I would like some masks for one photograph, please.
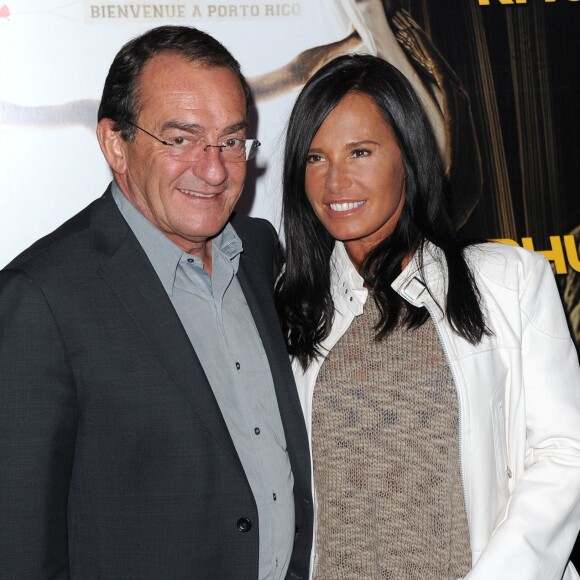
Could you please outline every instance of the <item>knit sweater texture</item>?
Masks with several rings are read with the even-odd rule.
[[[460,474],[457,394],[434,326],[430,319],[417,329],[396,328],[386,339],[376,342],[374,326],[380,316],[373,299],[369,297],[363,314],[357,317],[329,354],[321,368],[315,388],[313,406],[312,443],[317,504],[317,580],[376,579],[403,580],[455,580],[467,574],[471,566],[469,533]]]

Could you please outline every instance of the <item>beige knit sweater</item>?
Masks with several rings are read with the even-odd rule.
[[[380,343],[374,340],[378,309],[370,297],[363,314],[355,319],[347,332],[332,350],[321,369],[314,392],[312,436],[315,482],[318,505],[316,580],[357,579],[422,580],[455,579],[464,576],[470,569],[469,535],[460,476],[456,391],[433,325],[430,320],[417,330],[397,329]]]

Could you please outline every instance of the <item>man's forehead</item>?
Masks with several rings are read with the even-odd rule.
[[[161,78],[166,82],[182,80],[180,76],[174,75],[177,70],[187,78],[195,78],[209,76],[214,76],[217,74],[227,77],[229,82],[241,86],[241,82],[233,70],[226,66],[220,66],[210,65],[198,60],[193,60],[175,52],[163,52],[152,57],[143,67],[141,74],[141,79],[149,82]]]
[[[143,98],[162,99],[164,103],[171,104],[183,103],[192,105],[199,104],[209,104],[220,95],[229,98],[232,102],[241,101],[245,109],[245,96],[241,82],[235,73],[227,67],[212,67],[188,60],[181,56],[170,53],[156,56],[152,58],[142,71],[139,90]]]
[[[152,59],[143,71],[139,88],[140,114],[166,117],[161,122],[166,121],[168,117],[187,118],[190,114],[220,117],[219,125],[223,127],[240,121],[246,118],[247,108],[246,97],[239,79],[233,71],[226,67],[207,67],[172,53],[159,55]]]

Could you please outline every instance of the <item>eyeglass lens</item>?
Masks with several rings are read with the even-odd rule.
[[[221,156],[226,160],[234,162],[239,162],[252,159],[255,155],[260,144],[258,140],[252,139],[243,140],[237,139],[231,139],[222,144],[216,145],[206,144],[202,142],[188,142],[184,144],[171,144],[168,148],[167,152],[170,157],[181,160],[188,161],[195,161],[201,159],[211,148],[215,148],[219,150]]]

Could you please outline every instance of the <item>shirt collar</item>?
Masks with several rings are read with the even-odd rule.
[[[121,213],[136,237],[149,259],[168,295],[172,295],[178,266],[182,258],[191,257],[175,244],[146,218],[126,197],[114,181],[112,187],[113,198]],[[243,249],[242,243],[231,224],[227,223],[225,227],[219,235],[212,239],[212,253],[219,252],[227,259],[233,262],[234,272],[238,270],[239,256]]]
[[[338,299],[343,302],[355,316],[361,315],[368,296],[368,291],[364,286],[364,281],[353,265],[342,242],[336,240],[331,260],[331,286],[335,293],[335,305]]]

